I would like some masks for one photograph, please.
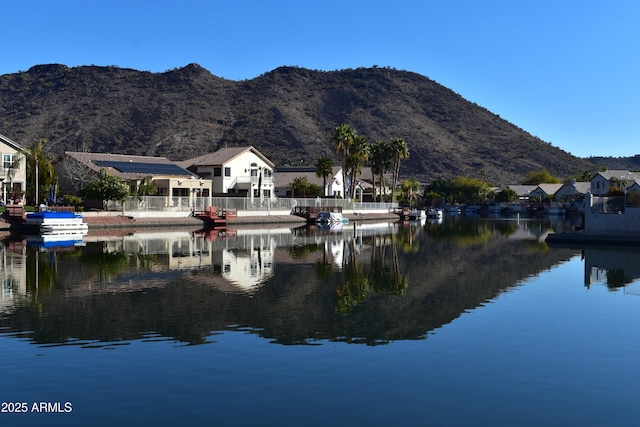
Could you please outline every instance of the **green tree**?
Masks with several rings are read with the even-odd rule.
[[[342,124],[335,129],[332,139],[334,147],[340,156],[343,176],[342,184],[343,186],[343,191],[342,195],[346,198],[346,179],[347,175],[346,166],[346,162],[350,152],[350,148],[353,143],[356,133],[350,125],[346,124]]]
[[[400,165],[401,160],[405,159],[409,157],[409,151],[408,146],[402,138],[395,137],[391,140],[391,144],[393,156],[393,167],[392,190],[392,201],[395,202],[396,200],[396,187],[399,175]]]
[[[50,186],[57,186],[57,174],[52,162],[53,158],[51,154],[47,153],[44,149],[44,145],[48,142],[46,139],[41,138],[36,141],[36,145],[27,155],[27,193],[31,195],[35,204],[39,204],[42,199],[48,197]],[[36,192],[36,181],[39,184]],[[41,200],[35,200],[37,192],[38,197],[36,197]]]
[[[372,180],[374,199],[375,201],[376,189],[376,174],[379,178],[377,183],[380,187],[380,201],[382,201],[382,194],[385,187],[384,182],[384,175],[391,167],[391,149],[385,140],[380,140],[370,146],[370,161],[372,173]]]
[[[333,172],[333,162],[330,157],[323,155],[318,159],[315,166],[316,168],[316,175],[323,178],[323,196],[326,196],[327,179],[332,176]]]
[[[101,200],[106,211],[109,201],[123,201],[129,194],[128,186],[117,177],[102,170],[99,177],[89,182],[82,190],[81,194],[85,197],[96,200]]]
[[[540,170],[538,171],[531,171],[522,183],[524,185],[538,185],[542,183],[560,183],[560,180],[558,178],[554,177],[546,170]]]
[[[409,203],[410,206],[414,206],[420,198],[420,185],[418,180],[414,179],[406,179],[401,182],[400,187],[400,201]]]
[[[148,196],[156,193],[157,189],[155,185],[152,182],[152,178],[151,176],[147,176],[141,181],[140,182],[138,186],[137,193],[138,196]]]
[[[350,152],[346,160],[346,167],[350,182],[350,187],[349,189],[351,198],[355,198],[356,181],[358,176],[362,174],[362,169],[369,159],[370,151],[370,145],[364,136],[355,134],[353,140],[350,150]]]
[[[516,192],[512,189],[508,187],[506,187],[499,191],[496,195],[495,200],[498,202],[510,202],[514,201],[518,197]]]

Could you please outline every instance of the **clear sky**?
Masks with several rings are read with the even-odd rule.
[[[195,62],[217,76],[234,80],[251,79],[284,65],[327,71],[361,67],[386,66],[424,75],[536,136],[577,156],[632,156],[640,153],[640,0],[316,0],[39,0],[15,1],[3,0],[0,75],[24,71],[35,65],[53,63],[70,66],[109,65],[159,73]]]

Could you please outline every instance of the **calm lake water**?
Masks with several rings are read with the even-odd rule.
[[[494,219],[447,217],[440,223],[392,223],[347,225],[337,230],[310,228],[236,229],[223,234],[165,230],[114,235],[89,234],[71,247],[45,247],[53,244],[19,236],[7,238],[2,245],[2,290],[0,302],[0,425],[210,425],[313,426],[470,425],[533,426],[636,425],[640,416],[640,251],[633,248],[551,247],[542,242],[549,231],[569,229],[573,224],[560,220]]]

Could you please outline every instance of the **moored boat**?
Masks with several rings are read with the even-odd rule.
[[[443,210],[442,209],[434,208],[430,208],[427,212],[427,217],[430,218],[434,218],[439,219],[443,218],[444,214]]]
[[[322,211],[317,214],[316,219],[316,223],[321,224],[344,224],[348,222],[348,218],[343,217],[341,213],[337,212]]]
[[[410,220],[418,220],[426,218],[426,213],[424,209],[413,209],[407,214],[407,218]]]
[[[41,211],[27,214],[24,223],[25,226],[31,228],[37,228],[40,233],[45,234],[64,232],[80,232],[88,230],[88,226],[84,221],[82,215],[77,213],[61,211],[62,212],[48,211]]]

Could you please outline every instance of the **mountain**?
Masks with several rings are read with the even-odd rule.
[[[293,67],[281,67],[250,80],[236,81],[219,78],[195,64],[161,73],[154,73],[114,67],[83,66],[70,68],[62,64],[37,65],[27,71],[0,76],[0,132],[30,149],[38,138],[46,138],[45,150],[58,155],[68,150],[163,156],[177,161],[214,151],[224,146],[253,145],[278,165],[313,165],[320,155],[328,155],[339,162],[330,140],[335,127],[345,122],[372,141],[402,137],[409,145],[410,157],[402,163],[401,175],[426,181],[463,175],[478,178],[484,176],[495,185],[517,183],[530,171],[544,169],[561,178],[592,168],[591,164],[543,141],[422,75],[388,68],[363,68],[326,72]]]
[[[613,170],[621,170],[640,171],[640,155],[636,155],[631,157],[589,157],[586,159],[595,165],[595,170],[599,170],[606,168]]]

